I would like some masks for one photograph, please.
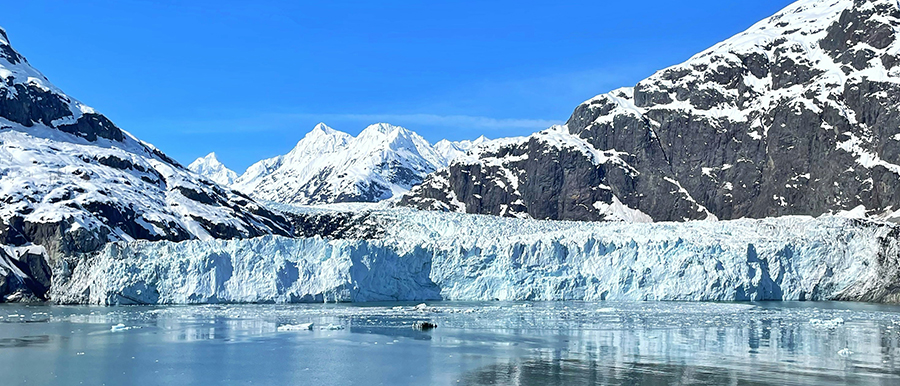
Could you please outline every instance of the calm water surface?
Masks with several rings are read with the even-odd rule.
[[[429,303],[424,311],[409,303],[356,305],[233,305],[99,308],[87,307],[0,305],[0,385],[567,385],[658,385],[681,384],[737,385],[900,385],[900,307],[839,303],[497,303]],[[440,327],[425,333],[410,328],[416,321],[432,321]],[[284,331],[300,323],[313,323],[313,330]]]

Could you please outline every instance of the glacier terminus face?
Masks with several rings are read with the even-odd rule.
[[[55,271],[50,298],[59,303],[120,304],[347,302],[420,300],[647,300],[743,301],[778,300],[845,300],[895,302],[898,264],[897,226],[841,217],[786,217],[777,219],[645,224],[555,222],[395,209],[370,211],[366,221],[384,229],[379,237],[364,239],[287,238],[273,235],[247,240],[196,240],[181,242],[114,242],[96,254],[62,261]]]

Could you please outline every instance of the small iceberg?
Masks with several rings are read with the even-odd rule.
[[[326,326],[320,328],[320,330],[328,330],[333,331],[340,330],[344,330],[344,326],[340,325],[332,324],[330,324]]]
[[[121,323],[120,323],[111,327],[111,332],[114,332],[125,331],[129,329],[131,329],[130,328]]]
[[[277,327],[277,331],[281,332],[294,331],[306,331],[313,330],[314,324],[312,323],[302,323],[300,324],[287,324],[281,325]]]

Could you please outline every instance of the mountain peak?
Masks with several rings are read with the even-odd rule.
[[[305,138],[314,137],[322,137],[339,136],[341,137],[350,135],[341,131],[332,128],[324,123],[318,123],[311,131],[306,134]]]
[[[202,160],[210,162],[219,163],[220,163],[216,156],[215,152],[211,152],[205,156],[198,158],[195,162]]]
[[[228,186],[232,184],[237,177],[237,174],[233,171],[229,169],[217,159],[215,152],[211,152],[205,156],[198,158],[188,166],[188,169],[198,174],[206,177],[221,185]]]
[[[287,156],[290,158],[307,157],[335,152],[345,147],[348,142],[353,138],[351,135],[331,128],[323,123],[319,123],[299,141]]]
[[[394,125],[387,123],[377,123],[368,126],[360,133],[359,137],[362,137],[375,134],[378,135],[389,135],[393,133],[397,133],[408,134],[412,132],[403,127]]]
[[[332,135],[336,133],[342,133],[321,122],[315,126],[311,132],[312,133],[323,133],[327,135]]]

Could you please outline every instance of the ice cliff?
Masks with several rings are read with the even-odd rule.
[[[292,239],[273,235],[243,240],[205,240],[113,243],[94,255],[64,260],[54,273],[50,299],[63,303],[117,304],[162,303],[377,301],[396,300],[684,300],[707,301],[754,300],[840,300],[897,302],[898,266],[898,226],[840,217],[786,217],[774,219],[642,224],[561,222],[514,219],[475,215],[420,212],[409,210],[382,210],[369,213],[369,221],[380,224],[385,232],[373,240],[308,238]]]

